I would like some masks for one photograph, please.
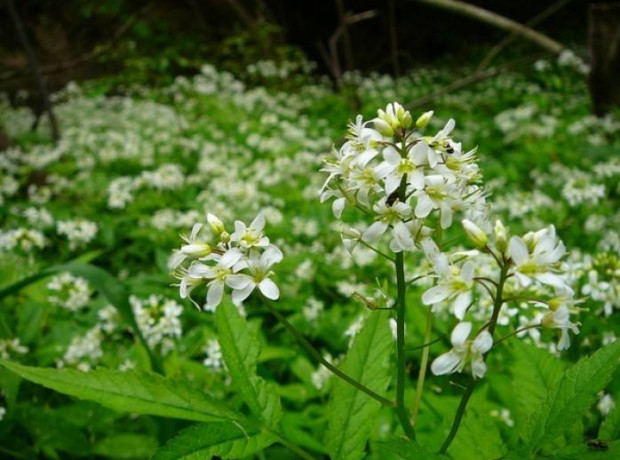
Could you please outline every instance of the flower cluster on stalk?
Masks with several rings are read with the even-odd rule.
[[[364,228],[344,228],[341,236],[349,252],[362,244],[389,258],[379,247],[385,244],[393,253],[422,251],[426,256],[431,270],[420,277],[433,282],[422,295],[422,303],[440,315],[453,315],[457,323],[452,332],[452,349],[435,359],[430,367],[437,376],[469,369],[475,379],[483,377],[486,371],[485,355],[493,348],[495,326],[510,324],[515,314],[524,326],[510,335],[522,335],[525,331],[542,328],[559,329],[560,335],[557,350],[567,349],[570,344],[569,332],[578,333],[579,323],[572,319],[580,310],[567,274],[563,272],[561,261],[566,251],[553,226],[521,235],[513,235],[499,220],[492,226],[475,149],[466,151],[451,136],[456,123],[451,119],[434,136],[424,133],[433,115],[433,111],[424,113],[414,122],[410,113],[397,103],[391,103],[372,120],[365,122],[360,115],[349,127],[345,142],[326,161],[323,170],[328,176],[320,192],[321,201],[333,200],[332,211],[339,220],[346,207],[356,208],[373,220]],[[464,233],[473,245],[472,250],[442,246],[441,235],[453,224],[455,213],[460,213]],[[483,323],[470,338],[475,323]],[[510,302],[519,302],[519,308],[510,308]]]
[[[181,298],[188,298],[200,308],[191,296],[191,292],[200,285],[207,285],[206,299],[203,308],[213,312],[221,302],[226,289],[230,289],[233,303],[239,307],[257,288],[266,299],[277,300],[280,295],[279,288],[271,278],[274,274],[271,267],[280,262],[283,256],[281,251],[263,234],[266,219],[260,213],[249,226],[240,221],[235,221],[233,233],[229,233],[221,220],[212,214],[208,214],[207,219],[211,231],[209,235],[203,232],[204,226],[201,222],[194,225],[189,236],[183,237],[184,243],[170,258],[169,268],[173,270],[180,281],[179,286]]]

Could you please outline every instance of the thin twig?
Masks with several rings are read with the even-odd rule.
[[[388,399],[378,394],[352,378],[333,365],[323,357],[319,351],[315,349],[301,333],[278,311],[271,305],[267,299],[263,299],[263,303],[268,310],[281,322],[288,331],[294,335],[297,340],[308,352],[313,357],[321,364],[341,379],[363,392],[372,398],[389,407],[395,407],[394,401]]]

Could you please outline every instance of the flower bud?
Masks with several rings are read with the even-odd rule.
[[[181,252],[186,255],[191,257],[198,258],[205,257],[211,253],[211,248],[208,244],[202,243],[191,243],[193,244],[188,244],[181,247]]]
[[[562,305],[563,298],[560,297],[556,297],[551,299],[548,301],[548,306],[550,310],[555,311]]]
[[[506,229],[500,220],[496,220],[494,228],[494,234],[495,244],[498,250],[504,254],[508,246],[508,240],[507,233]]]
[[[435,112],[431,110],[424,113],[416,120],[416,126],[418,129],[422,129],[426,127],[430,121],[434,113]]]
[[[394,130],[390,124],[381,118],[374,118],[373,122],[375,129],[385,136],[391,136],[394,134]]]
[[[412,126],[412,122],[413,124],[412,117],[409,111],[406,111],[400,120],[401,126],[406,129]]]
[[[220,234],[226,231],[223,224],[221,220],[214,215],[212,214],[208,214],[207,217],[208,222],[213,230],[215,234]]]
[[[465,219],[462,222],[463,227],[466,234],[470,241],[478,248],[482,248],[486,246],[488,242],[488,238],[485,232],[481,229],[474,223],[469,220]]]
[[[220,241],[225,244],[230,242],[231,236],[228,232],[224,231],[223,230],[220,234]]]
[[[546,313],[542,318],[540,323],[542,327],[549,328],[553,328],[555,324],[555,313],[551,311],[551,312]]]

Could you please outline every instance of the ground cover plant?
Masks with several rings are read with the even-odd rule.
[[[257,62],[237,76],[205,64],[199,74],[156,87],[134,85],[111,97],[105,81],[69,86],[53,96],[64,136],[53,145],[44,120],[33,134],[31,112],[0,102],[3,128],[15,144],[0,153],[0,271],[2,275],[0,319],[0,453],[13,458],[354,458],[557,459],[618,458],[620,380],[614,376],[620,355],[618,314],[620,289],[619,226],[620,120],[614,112],[602,119],[591,116],[581,60],[567,50],[556,60],[542,60],[520,73],[509,73],[441,98],[420,109],[406,110],[411,102],[443,86],[449,77],[442,67],[417,70],[398,79],[383,75],[344,74],[341,92],[312,74],[306,62]]]

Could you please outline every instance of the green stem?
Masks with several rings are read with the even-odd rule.
[[[397,252],[395,265],[396,271],[398,296],[397,309],[397,371],[396,394],[396,411],[401,424],[406,435],[411,439],[415,439],[415,433],[405,406],[405,359],[406,355],[405,344],[406,288],[406,284],[404,270],[404,259],[403,252]]]
[[[411,413],[412,424],[415,426],[421,401],[424,385],[430,351],[430,346],[428,346],[423,348],[421,363],[416,388],[415,398]],[[428,343],[430,340],[432,329],[432,315],[431,308],[428,307],[427,313],[424,343]]]
[[[445,454],[457,433],[468,403],[473,391],[476,381],[472,376],[461,399],[450,431],[439,451],[440,456]],[[504,285],[507,278],[508,265],[505,261],[501,267],[500,278],[497,287],[496,294],[494,300],[493,310],[491,319],[488,324],[488,331],[493,337],[501,308],[503,304],[502,294]]]
[[[388,399],[376,393],[344,373],[324,358],[292,324],[265,299],[263,303],[266,307],[284,326],[288,331],[294,335],[297,340],[308,352],[315,359],[338,377],[382,404],[389,407],[395,407],[394,401]]]

